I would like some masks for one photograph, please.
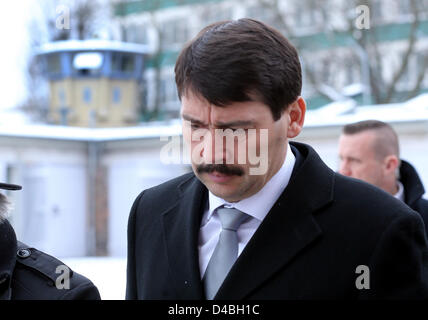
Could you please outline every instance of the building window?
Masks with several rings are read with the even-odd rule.
[[[188,28],[186,23],[186,19],[179,19],[175,20],[167,21],[162,25],[160,39],[163,47],[169,47],[182,44],[188,40],[189,36]]]
[[[65,92],[63,88],[61,88],[58,90],[58,94],[59,100],[61,105],[64,105],[65,103]]]
[[[114,87],[112,94],[112,100],[114,101],[112,102],[116,104],[120,102],[121,98],[121,91],[119,87]]]
[[[61,68],[60,55],[58,54],[50,54],[48,55],[47,56],[47,72],[50,74],[57,74],[61,72]]]
[[[373,19],[375,24],[378,22],[383,22],[384,18],[383,10],[381,0],[373,0],[372,4],[370,8],[372,10],[371,15],[371,17],[376,17],[376,19]]]
[[[99,75],[100,73],[103,62],[103,57],[102,53],[98,52],[80,52],[73,55],[73,70],[74,74],[81,76],[90,76]]]
[[[124,37],[126,37],[125,41],[130,42],[143,44],[147,44],[148,43],[147,36],[147,30],[143,25],[139,24],[132,24],[127,27],[125,32],[126,36]]]
[[[219,7],[218,4],[214,4],[216,5],[207,6],[207,7],[203,13],[203,19],[202,23],[205,25],[219,21],[231,20],[232,18],[232,9],[223,7],[223,8]]]
[[[398,17],[400,18],[404,18],[412,14],[412,6],[410,2],[414,0],[398,0]]]
[[[89,87],[85,87],[83,90],[83,100],[85,103],[89,103],[91,102],[92,94],[91,89]]]
[[[173,76],[165,76],[160,82],[160,86],[159,90],[160,100],[165,109],[170,109],[171,106],[179,105],[179,101],[177,93],[175,81]]]
[[[117,53],[117,52],[112,54],[112,72],[127,73],[132,73],[135,69],[135,55],[131,54],[121,53]]]

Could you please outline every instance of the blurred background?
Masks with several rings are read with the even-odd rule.
[[[299,50],[303,71],[303,95],[309,108],[303,133],[295,140],[311,144],[332,169],[337,170],[337,141],[343,124],[366,119],[377,119],[390,123],[399,133],[402,158],[411,162],[417,169],[424,183],[428,185],[428,0],[163,0],[122,1],[106,0],[22,0],[0,3],[0,31],[3,45],[0,54],[0,180],[23,185],[23,191],[6,193],[15,205],[10,220],[20,240],[59,258],[95,282],[104,299],[123,299],[125,290],[126,244],[127,219],[133,200],[143,190],[191,170],[187,164],[160,162],[160,149],[181,134],[179,115],[180,103],[177,96],[173,72],[175,61],[183,45],[208,24],[215,21],[248,17],[258,19],[279,29]]]

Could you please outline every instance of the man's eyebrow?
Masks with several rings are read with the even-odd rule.
[[[238,121],[224,122],[216,122],[216,126],[224,128],[235,127],[252,126],[254,125],[254,121],[250,120],[236,120]],[[190,116],[185,114],[182,114],[182,118],[185,120],[190,121],[195,124],[202,125],[206,125],[205,123]]]
[[[347,156],[343,158],[347,158],[349,160],[360,162],[361,162],[361,159],[353,156]]]
[[[201,125],[207,125],[202,122],[202,121],[195,119],[192,117],[188,115],[184,114],[182,114],[182,118],[185,120],[190,121],[193,123]]]
[[[224,122],[216,122],[216,126],[228,128],[229,127],[239,127],[252,126],[254,125],[254,121],[250,120],[236,120],[238,121]]]

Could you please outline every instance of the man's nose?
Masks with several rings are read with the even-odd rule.
[[[201,151],[201,155],[203,158],[205,163],[216,164],[226,164],[231,161],[233,161],[233,150],[229,150],[226,143],[222,137],[221,137],[217,131],[217,137],[214,129],[209,131],[204,137],[204,146]]]
[[[346,176],[351,176],[351,171],[349,166],[347,162],[346,161],[342,161],[340,162],[339,173]]]

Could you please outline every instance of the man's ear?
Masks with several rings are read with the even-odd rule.
[[[394,172],[394,174],[396,170],[400,164],[400,160],[394,155],[390,155],[386,157],[384,161],[385,166],[385,170],[388,172]]]
[[[287,135],[288,138],[293,138],[297,136],[301,131],[304,123],[304,121],[306,110],[306,104],[303,98],[302,97],[298,97],[288,108],[289,123]]]

